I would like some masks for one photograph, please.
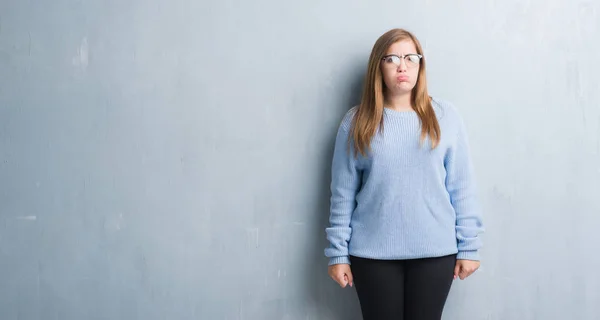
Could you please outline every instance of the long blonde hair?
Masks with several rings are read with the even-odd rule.
[[[401,40],[411,40],[415,45],[418,54],[424,55],[419,40],[411,33],[403,29],[392,29],[381,35],[374,45],[369,60],[368,67],[364,82],[361,102],[354,116],[350,130],[350,135],[354,141],[355,156],[359,151],[364,157],[370,148],[370,142],[378,129],[383,130],[384,96],[384,85],[380,62],[391,45]],[[421,58],[417,82],[412,92],[412,103],[421,123],[421,144],[429,135],[433,149],[439,144],[441,134],[439,125],[427,90],[425,58]]]

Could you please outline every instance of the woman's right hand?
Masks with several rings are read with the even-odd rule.
[[[344,289],[348,283],[352,288],[353,284],[353,277],[351,271],[350,264],[336,264],[328,266],[328,273],[331,278],[335,281]]]

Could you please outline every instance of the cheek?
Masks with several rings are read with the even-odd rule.
[[[418,70],[416,71],[411,72],[410,76],[412,80],[413,84],[416,84],[418,80]]]
[[[388,68],[387,68],[382,71],[382,73],[384,78],[389,80],[389,79],[393,78],[396,72],[395,71]]]
[[[395,71],[390,72],[390,70],[384,70],[386,71],[382,71],[382,73],[383,79],[386,84],[393,84],[395,80]]]

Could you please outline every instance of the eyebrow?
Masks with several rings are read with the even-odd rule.
[[[402,56],[401,54],[395,53],[390,53],[383,55],[386,56],[395,55],[398,56]],[[416,55],[420,54],[416,52],[413,52],[405,54],[405,56],[407,55],[414,54],[418,54]]]

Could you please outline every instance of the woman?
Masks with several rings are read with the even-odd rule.
[[[364,320],[427,320],[440,319],[453,279],[464,279],[479,268],[479,250],[482,245],[479,235],[483,232],[481,217],[475,194],[475,184],[465,127],[456,109],[450,103],[430,97],[427,90],[425,61],[420,43],[409,31],[395,28],[382,35],[375,44],[370,56],[361,103],[347,112],[338,129],[332,164],[330,227],[326,231],[330,246],[324,250],[329,260],[329,275],[342,287],[355,285]]]

